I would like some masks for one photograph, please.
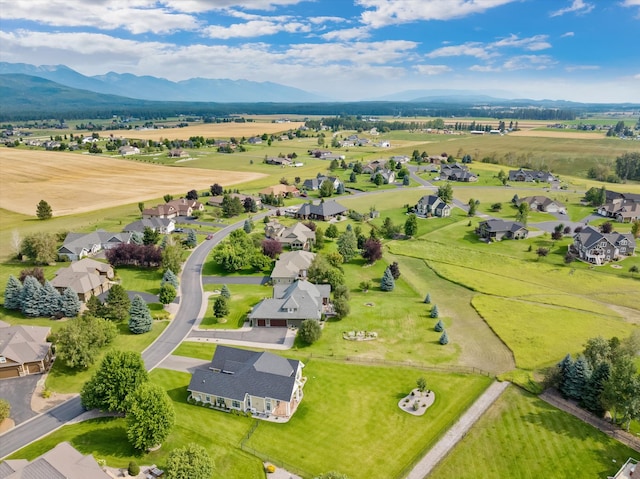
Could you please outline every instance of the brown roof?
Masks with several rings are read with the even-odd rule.
[[[19,364],[42,360],[46,358],[50,348],[50,343],[45,342],[51,331],[50,327],[28,326],[15,325],[17,326],[0,327],[0,356]],[[0,363],[0,368],[4,365]]]

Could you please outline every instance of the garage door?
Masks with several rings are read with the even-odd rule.
[[[273,327],[287,327],[287,320],[285,319],[279,319],[277,320],[273,319],[271,320],[270,321],[270,325]]]
[[[4,379],[5,378],[19,377],[19,371],[17,367],[7,367],[9,368],[4,368],[0,369],[0,378]]]
[[[257,324],[257,326],[262,326],[262,327],[266,326],[266,320],[262,319],[258,319]]]

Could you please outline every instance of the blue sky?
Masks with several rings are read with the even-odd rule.
[[[640,0],[101,0],[0,0],[0,60],[41,65],[64,64],[88,76],[112,72],[159,76],[176,81],[195,77],[241,79],[278,82],[340,100],[372,99],[406,90],[463,89],[516,98],[559,99],[589,102],[640,102]]]

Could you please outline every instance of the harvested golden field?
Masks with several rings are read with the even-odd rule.
[[[568,131],[559,129],[558,131],[527,129],[522,129],[508,134],[511,136],[538,137],[547,138],[553,138],[576,139],[584,140],[593,139],[600,140],[605,138],[605,133],[601,132],[579,132],[574,130]]]
[[[201,136],[206,138],[227,139],[231,137],[235,137],[239,138],[243,137],[259,136],[265,133],[270,134],[288,131],[291,129],[296,129],[304,124],[303,122],[277,123],[265,122],[250,122],[246,123],[213,123],[201,124],[180,128],[167,128],[150,130],[132,131],[128,131],[125,136],[128,138],[139,139],[150,139],[158,141],[162,139],[168,139],[172,140],[177,139],[185,140],[194,136]]]
[[[2,148],[0,152],[0,168],[2,172],[2,184],[0,190],[0,208],[33,216],[38,202],[44,198],[51,206],[55,216],[59,216],[96,210],[158,198],[166,194],[182,195],[191,189],[207,189],[212,183],[218,183],[226,187],[236,184],[258,179],[265,175],[258,173],[225,171],[153,165],[106,157],[81,154]]]

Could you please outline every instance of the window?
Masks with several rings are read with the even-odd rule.
[[[205,401],[207,402],[211,402],[211,397],[208,395],[205,396]]]
[[[240,407],[241,406],[239,401],[234,400],[233,402],[232,400],[232,407],[235,408],[239,409]]]
[[[266,409],[269,413],[271,410],[271,401],[272,400],[268,399],[266,401]]]
[[[6,363],[6,358],[4,356],[0,356],[0,364],[2,364]]]

